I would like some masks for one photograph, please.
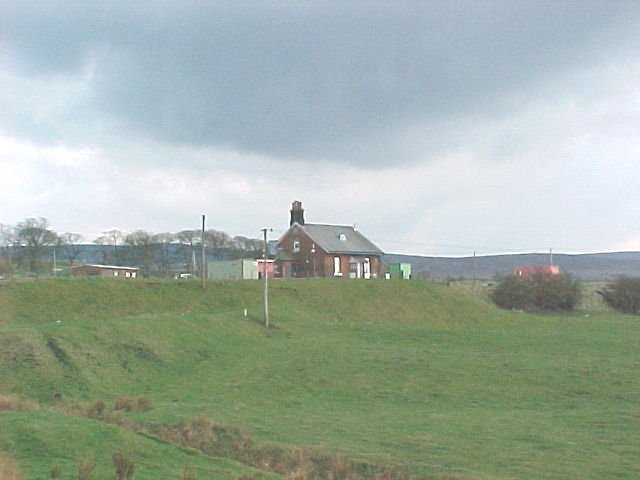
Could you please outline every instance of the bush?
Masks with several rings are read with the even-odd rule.
[[[620,312],[635,315],[640,313],[640,278],[636,277],[629,277],[623,276],[618,278],[613,282],[609,284],[602,290],[597,292],[609,306]]]
[[[491,294],[491,299],[498,307],[506,309],[518,309],[528,311],[571,311],[581,299],[581,292],[580,283],[569,274],[549,275],[537,274],[527,279],[523,279],[515,275],[509,275],[502,277]]]

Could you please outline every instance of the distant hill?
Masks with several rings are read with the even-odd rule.
[[[570,273],[583,280],[594,281],[611,279],[621,275],[640,276],[640,252],[614,252],[612,253],[574,254],[553,254],[553,264],[559,266],[562,271]],[[411,263],[413,276],[428,275],[433,278],[458,277],[473,278],[474,272],[474,257],[435,257],[394,254],[385,254],[384,261],[388,263]],[[477,278],[491,279],[498,275],[513,273],[514,267],[532,265],[549,265],[550,261],[549,254],[511,254],[501,255],[477,256],[475,260]]]

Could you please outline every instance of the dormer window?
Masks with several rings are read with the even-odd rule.
[[[346,234],[342,233],[339,236],[340,241],[347,241],[347,237]]]

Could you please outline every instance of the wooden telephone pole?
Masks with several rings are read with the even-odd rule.
[[[206,217],[203,213],[202,218],[201,244],[201,276],[202,288],[205,289],[205,277],[206,273],[205,262],[205,221]]]

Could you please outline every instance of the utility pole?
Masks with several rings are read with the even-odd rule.
[[[205,221],[206,217],[203,213],[202,218],[201,244],[201,276],[202,288],[205,289],[205,275],[206,271],[205,266]]]
[[[553,257],[552,248],[549,249],[550,262],[550,266],[553,266]]]
[[[264,240],[263,267],[262,271],[264,278],[264,324],[265,328],[269,329],[268,295],[268,276],[267,269],[268,247],[268,231],[271,229],[265,228],[262,229]]]

